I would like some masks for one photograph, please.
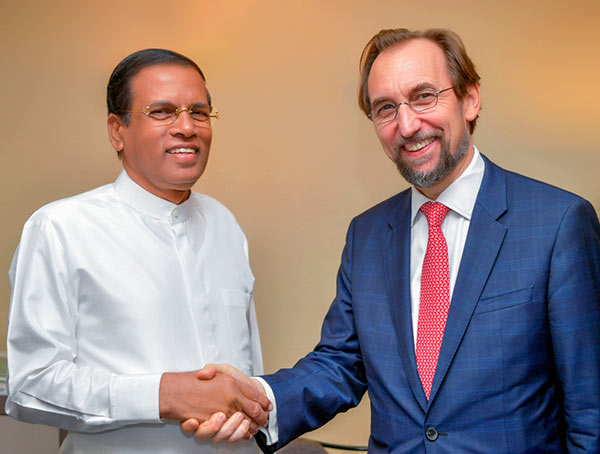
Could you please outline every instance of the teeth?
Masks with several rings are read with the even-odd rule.
[[[167,153],[173,154],[188,153],[195,153],[196,151],[195,149],[189,148],[174,148],[176,149],[167,150]]]
[[[407,144],[403,147],[408,151],[417,151],[425,147],[434,141],[434,138],[430,138],[416,143],[411,144]]]

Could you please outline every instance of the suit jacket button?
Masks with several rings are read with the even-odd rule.
[[[438,439],[439,435],[438,431],[433,427],[429,427],[428,429],[427,427],[425,434],[427,439],[432,442],[436,441]]]

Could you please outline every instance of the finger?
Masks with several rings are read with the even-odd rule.
[[[227,364],[215,364],[210,366],[215,367],[218,373],[229,376],[246,383],[249,383],[249,377],[245,374],[234,367]]]
[[[258,402],[264,410],[269,412],[273,409],[273,405],[268,398],[264,387],[262,383],[258,380],[254,378],[251,378],[250,383],[256,390],[258,394]]]
[[[252,401],[256,402],[261,408],[259,409],[263,412],[265,411],[269,411],[273,408],[271,403],[264,393],[264,390],[262,386],[259,382],[255,380],[251,380],[250,384],[240,383],[241,390],[244,396]],[[244,410],[247,414],[246,409]]]
[[[196,431],[200,425],[199,421],[193,418],[191,418],[183,421],[179,424],[183,432],[188,433],[192,433]]]
[[[248,424],[241,412],[236,412],[226,421],[218,432],[212,437],[213,441],[218,442],[222,441],[227,440],[234,435],[234,434],[241,425],[244,429],[244,433],[247,432]],[[236,439],[231,441],[237,441]]]
[[[239,400],[242,409],[245,414],[253,421],[261,427],[266,427],[268,423],[268,413],[265,412],[259,404],[249,399],[241,397]]]
[[[250,419],[246,418],[248,420],[249,424],[248,432],[250,436],[250,437],[254,435],[258,432],[259,427],[257,423]]]
[[[248,431],[249,426],[250,422],[245,418],[242,422],[234,432],[227,440],[229,442],[236,442],[243,439],[250,439],[251,435]]]
[[[212,379],[215,375],[217,371],[217,369],[214,365],[211,364],[207,365],[202,369],[197,372],[197,378],[201,380],[205,380]]]
[[[211,438],[217,434],[227,419],[226,414],[219,412],[212,415],[208,420],[201,424],[199,426],[194,433],[194,437],[199,440],[202,439]]]

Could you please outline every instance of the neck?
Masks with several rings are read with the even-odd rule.
[[[188,190],[184,191],[173,191],[177,193],[172,195],[174,196],[169,198],[160,196],[158,196],[164,198],[167,200],[177,205],[178,205],[188,200],[191,194],[191,190]]]
[[[463,174],[470,164],[474,156],[474,149],[472,144],[469,144],[469,149],[467,153],[460,162],[458,162],[455,168],[444,178],[428,187],[421,187],[415,186],[419,192],[421,192],[426,197],[431,200],[437,200],[441,193],[446,189]]]

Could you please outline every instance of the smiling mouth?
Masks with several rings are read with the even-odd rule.
[[[165,151],[169,154],[194,154],[199,150],[192,148],[175,148]]]
[[[418,151],[424,148],[430,144],[436,139],[435,137],[431,137],[421,141],[407,144],[405,144],[403,148],[408,151],[413,152]]]

